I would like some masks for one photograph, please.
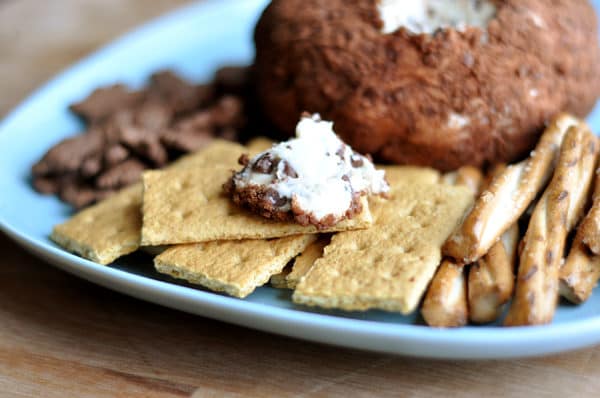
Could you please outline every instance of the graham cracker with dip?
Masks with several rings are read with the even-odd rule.
[[[62,224],[55,226],[51,235],[51,239],[66,249],[92,261],[107,265],[122,256],[136,251],[140,246],[140,234],[142,223],[141,207],[142,203],[142,184],[138,183],[80,212]],[[242,145],[222,140],[216,140],[205,149],[199,152],[183,157],[168,167],[174,169],[212,165],[235,166],[240,155],[248,150]]]
[[[324,248],[329,244],[331,237],[323,236],[309,246],[289,264],[283,270],[280,274],[273,275],[269,281],[272,287],[283,289],[295,289],[299,281],[309,270],[314,264],[316,260],[322,257]],[[393,175],[396,180],[400,180],[404,184],[435,184],[441,181],[441,176],[439,172],[434,169],[410,166],[380,166],[378,167]]]
[[[212,290],[224,292],[232,296],[243,298],[253,292],[255,288],[266,283],[272,275],[280,273],[287,263],[316,239],[316,235],[298,235],[272,240],[254,240],[222,241],[182,245],[178,245],[168,249],[154,260],[156,271],[206,287]]]
[[[276,238],[300,234],[340,231],[370,227],[372,220],[367,200],[361,199],[362,211],[353,218],[341,222],[324,230],[319,230],[313,225],[303,226],[293,222],[277,222],[249,212],[233,203],[223,192],[223,184],[231,175],[231,169],[226,167],[197,167],[190,169],[183,169],[145,172],[143,176],[144,191],[143,210],[142,245],[151,245],[196,243],[220,240],[255,239]]]
[[[331,242],[325,249],[323,257],[319,259],[299,283],[293,295],[295,303],[348,310],[380,309],[408,314],[416,309],[418,303],[441,260],[441,246],[473,201],[473,195],[468,189],[461,187],[451,187],[440,184],[402,184],[402,168],[395,171],[388,170],[387,177],[391,187],[388,200],[377,198],[371,199],[374,224],[370,229],[344,232],[334,235]]]

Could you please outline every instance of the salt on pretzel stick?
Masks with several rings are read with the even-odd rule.
[[[561,146],[557,167],[550,183],[534,210],[524,240],[524,245],[520,260],[515,296],[504,324],[509,326],[551,323],[557,305],[559,268],[563,255],[566,238],[569,230],[575,226],[584,208],[592,178],[598,150],[595,137],[583,126],[572,126],[568,131]]]
[[[578,126],[582,124],[578,119],[562,113],[553,120],[542,135],[538,144],[528,159],[507,167],[477,199],[472,210],[455,232],[451,236],[443,247],[443,254],[455,258],[459,263],[466,264],[473,263],[483,256],[508,228],[515,223],[546,184],[550,178],[556,161],[561,143],[568,128],[574,125]]]
[[[468,319],[467,289],[465,268],[450,260],[443,260],[429,287],[421,308],[421,314],[428,325],[435,327],[457,327],[465,325]],[[465,166],[452,173],[448,173],[442,177],[442,181],[450,185],[463,185],[471,189],[474,195],[479,193],[483,180],[483,176],[480,170],[469,166]]]
[[[560,269],[559,276],[559,291],[561,295],[570,301],[577,304],[584,302],[589,298],[600,277],[600,256],[589,247],[590,239],[595,240],[598,230],[600,214],[600,176],[596,170],[595,186],[593,197],[593,203],[591,208],[579,226],[575,236],[569,253],[564,264]]]

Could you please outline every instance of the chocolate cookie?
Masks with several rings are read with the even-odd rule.
[[[587,0],[428,0],[274,0],[262,15],[255,32],[257,93],[264,112],[276,126],[291,135],[301,111],[318,112],[334,122],[337,133],[357,150],[384,161],[433,166],[444,171],[462,166],[515,161],[531,150],[547,120],[560,111],[568,111],[583,116],[591,110],[600,92],[600,52],[598,44],[596,14]]]

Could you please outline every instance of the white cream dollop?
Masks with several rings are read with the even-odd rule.
[[[468,27],[486,28],[488,23],[496,15],[496,6],[489,0],[379,0],[378,9],[380,17],[383,22],[382,32],[386,34],[394,32],[400,27],[404,27],[411,32],[417,34],[430,34],[441,28],[451,27],[461,31]]]
[[[320,115],[303,116],[296,128],[296,138],[280,143],[254,157],[247,166],[235,178],[236,187],[243,188],[249,185],[266,186],[276,191],[280,197],[290,200],[279,210],[288,212],[292,200],[306,213],[318,219],[323,219],[331,215],[341,219],[350,208],[355,194],[382,194],[389,190],[384,170],[377,170],[369,159],[353,151],[348,145],[344,144],[334,132],[332,122],[321,120]],[[262,172],[253,166],[265,155],[275,160],[276,164],[271,172]]]

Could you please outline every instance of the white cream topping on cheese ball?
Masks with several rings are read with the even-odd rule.
[[[402,26],[416,34],[430,34],[441,28],[451,27],[461,31],[468,27],[486,28],[488,23],[496,15],[496,7],[490,0],[379,0],[378,9],[380,17],[383,22],[382,33],[392,33]]]

